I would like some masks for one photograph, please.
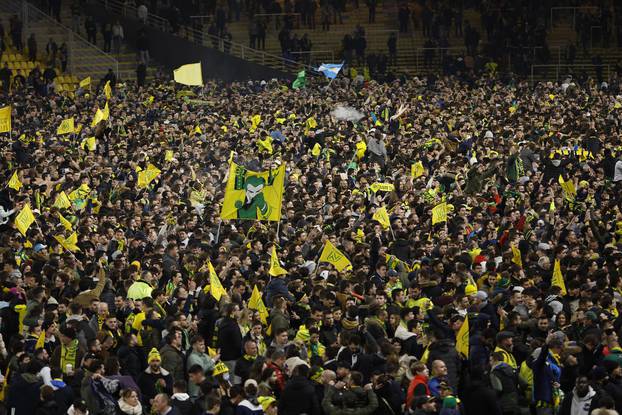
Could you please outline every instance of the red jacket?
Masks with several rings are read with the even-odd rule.
[[[415,396],[427,395],[431,395],[428,385],[428,377],[421,375],[416,375],[412,380],[409,385],[407,392],[406,403],[406,409],[410,408],[412,401]],[[426,392],[422,393],[424,389]]]

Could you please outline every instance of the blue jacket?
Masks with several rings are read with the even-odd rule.
[[[266,306],[271,307],[275,297],[282,296],[293,303],[295,300],[292,294],[289,291],[285,279],[281,277],[277,277],[271,279],[266,288]]]
[[[548,345],[544,345],[541,349],[540,354],[533,362],[531,366],[533,371],[533,401],[536,402],[541,401],[549,404],[553,404],[553,383],[560,382],[561,369],[558,362],[549,351]]]

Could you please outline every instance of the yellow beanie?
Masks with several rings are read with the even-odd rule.
[[[227,366],[222,362],[220,362],[215,365],[212,375],[213,373],[213,376],[216,376],[229,372],[229,370]]]
[[[477,287],[473,286],[472,284],[468,284],[465,288],[465,295],[468,296],[475,295],[477,292]]]
[[[139,261],[134,261],[129,265],[134,266],[139,270],[141,269],[141,265]]]
[[[148,364],[155,360],[161,361],[161,357],[159,352],[156,348],[152,348],[148,355]]]
[[[276,402],[276,398],[269,396],[261,396],[257,398],[257,399],[261,406],[264,412],[265,412],[269,409],[272,404]]]

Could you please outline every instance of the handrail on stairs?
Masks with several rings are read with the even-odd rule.
[[[191,40],[204,46],[210,46],[221,51],[243,59],[251,61],[289,72],[302,69],[313,70],[311,66],[298,62],[273,54],[248,47],[243,44],[212,35],[202,30],[199,30],[180,24],[178,32],[173,35]],[[94,0],[104,5],[106,9],[129,18],[138,19],[137,7],[126,4],[119,0]],[[171,32],[171,26],[169,21],[148,11],[148,15],[146,24],[164,31]],[[179,33],[186,34],[182,37]]]
[[[68,53],[69,69],[71,73],[76,73],[76,66],[75,51],[78,47],[83,48],[85,47],[93,50],[99,59],[103,59],[113,70],[118,79],[119,75],[119,64],[117,59],[89,42],[84,38],[50,16],[32,4],[26,1],[4,0],[0,1],[6,6],[12,7],[14,12],[21,14],[21,16],[24,28],[29,29],[34,22],[43,20],[50,25],[61,29],[68,45]],[[21,32],[26,34],[26,29]]]

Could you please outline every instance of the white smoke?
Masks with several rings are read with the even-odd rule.
[[[338,120],[342,120],[355,122],[358,121],[364,117],[364,114],[352,107],[348,107],[340,105],[330,112],[332,117]]]

